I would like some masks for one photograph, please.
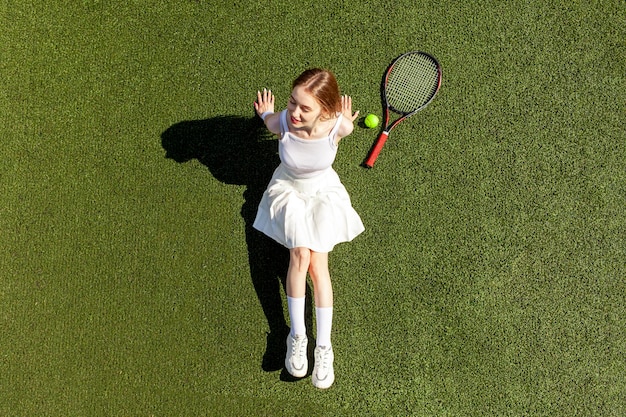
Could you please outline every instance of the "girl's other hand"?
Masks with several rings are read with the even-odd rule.
[[[360,111],[356,111],[353,115],[352,110],[352,99],[349,95],[345,95],[341,97],[342,112],[343,116],[347,118],[352,122],[358,117]]]
[[[254,106],[255,110],[259,116],[266,112],[274,112],[274,96],[271,91],[264,88],[262,92],[260,91],[257,92],[257,101],[254,102]]]

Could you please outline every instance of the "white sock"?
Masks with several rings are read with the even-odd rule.
[[[333,314],[333,307],[316,307],[316,318],[317,328],[316,343],[318,347],[331,347],[331,334]]]
[[[291,328],[291,334],[294,338],[297,335],[306,335],[305,314],[305,297],[299,298],[294,298],[287,296],[288,310],[290,318]]]

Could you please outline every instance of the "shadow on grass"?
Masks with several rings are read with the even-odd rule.
[[[268,323],[267,345],[261,367],[268,372],[283,369],[286,350],[285,340],[289,330],[284,316],[280,285],[284,287],[289,260],[288,250],[252,227],[255,218],[258,205],[274,170],[280,163],[277,152],[277,142],[266,129],[262,121],[257,117],[246,118],[233,116],[221,116],[203,120],[183,121],[173,125],[161,134],[161,142],[168,158],[182,164],[194,159],[205,165],[216,179],[226,184],[242,185],[246,187],[241,214],[245,222],[245,231],[252,282]],[[307,328],[311,329],[312,315],[311,291],[307,287]],[[280,379],[289,381],[288,374],[283,372]]]

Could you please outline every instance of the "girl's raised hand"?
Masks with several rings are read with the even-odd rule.
[[[347,95],[342,95],[341,100],[342,112],[343,116],[347,118],[353,122],[358,116],[360,111],[356,111],[353,115],[352,110],[352,101],[351,97]]]
[[[254,102],[254,106],[255,110],[259,116],[266,112],[274,112],[274,96],[271,91],[264,88],[262,92],[260,91],[257,92],[257,101]]]

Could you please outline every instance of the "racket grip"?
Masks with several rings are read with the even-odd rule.
[[[367,168],[372,168],[386,141],[388,137],[389,133],[388,131],[383,131],[378,138],[374,144],[368,156],[364,162],[364,166]]]

